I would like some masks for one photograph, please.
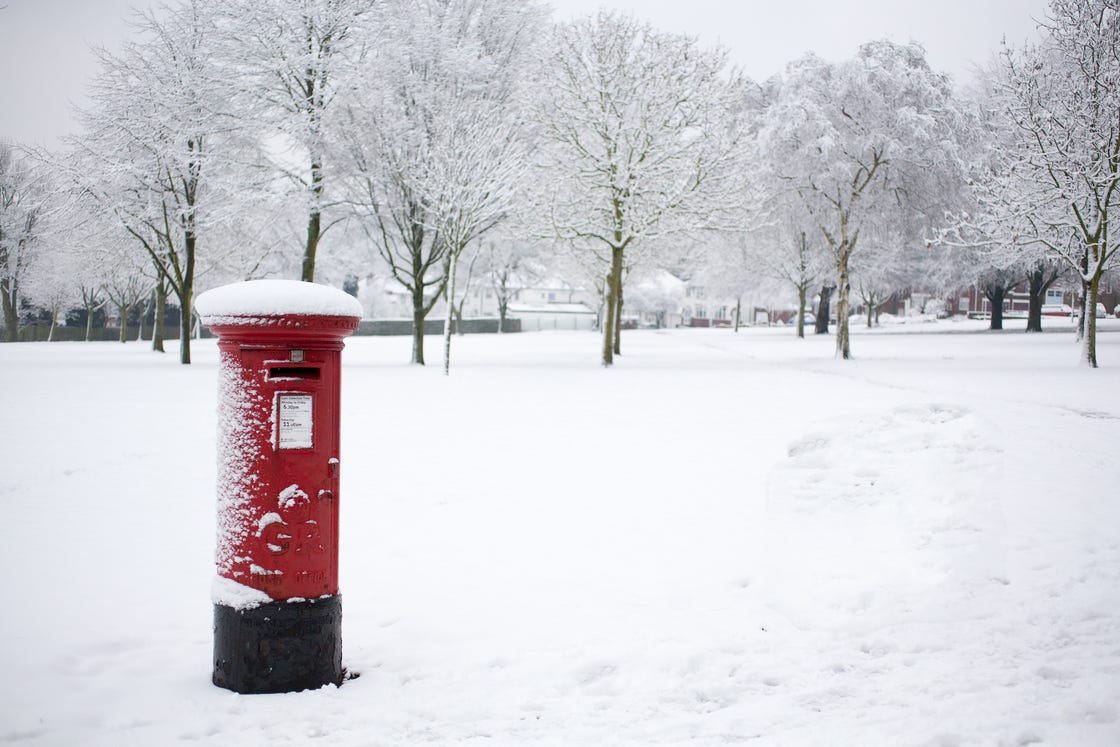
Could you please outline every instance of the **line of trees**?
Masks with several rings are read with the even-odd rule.
[[[169,299],[182,308],[179,351],[189,364],[193,297],[199,288],[252,277],[285,276],[336,283],[377,265],[409,294],[412,306],[414,363],[424,364],[424,321],[441,300],[447,304],[443,365],[450,366],[452,320],[477,272],[490,277],[505,306],[520,276],[564,273],[601,294],[602,364],[619,356],[626,284],[664,270],[739,299],[752,290],[781,287],[798,298],[799,336],[814,295],[826,306],[835,290],[837,357],[851,357],[850,310],[859,302],[869,325],[884,301],[903,288],[942,294],[961,286],[981,286],[997,312],[1009,288],[1027,282],[1032,300],[1028,330],[1041,330],[1040,301],[1063,273],[1083,288],[1079,331],[1085,364],[1096,366],[1094,309],[1102,280],[1119,262],[1108,228],[1120,178],[1120,18],[1114,0],[1052,0],[1037,43],[1005,49],[966,91],[930,67],[921,45],[872,40],[838,63],[805,54],[767,82],[749,81],[729,64],[726,52],[611,11],[557,24],[535,0],[182,0],[133,17],[134,37],[118,54],[102,50],[78,131],[53,152],[0,143],[0,293],[8,339],[16,339],[22,302],[53,311],[81,305],[89,318],[108,302],[126,311],[144,301],[162,309]],[[827,330],[828,309],[817,308],[817,331]]]
[[[1038,43],[1005,49],[998,64],[989,71],[989,89],[980,102],[982,127],[989,143],[970,183],[974,211],[959,214],[950,229],[950,243],[978,249],[989,292],[1000,293],[1000,288],[1021,279],[1030,281],[1033,318],[1038,297],[1063,270],[1081,286],[1078,337],[1082,342],[1082,361],[1096,368],[1096,304],[1103,276],[1117,266],[1116,244],[1109,231],[1109,219],[1120,199],[1120,8],[1114,0],[1051,0],[1049,17],[1041,24],[1042,38]]]

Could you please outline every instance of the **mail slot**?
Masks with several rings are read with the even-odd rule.
[[[214,684],[242,693],[283,692],[307,689],[341,681],[341,599],[338,588],[339,477],[341,355],[343,340],[358,327],[362,309],[355,299],[334,288],[296,281],[262,280],[224,286],[200,295],[195,304],[203,323],[219,337],[218,456],[216,577],[213,597],[215,621]]]
[[[320,368],[296,367],[275,367],[269,369],[269,380],[286,379],[318,379],[320,376]]]

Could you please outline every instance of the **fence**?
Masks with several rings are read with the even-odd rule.
[[[412,334],[412,321],[407,319],[363,320],[354,335],[361,336],[404,336]],[[497,334],[499,320],[495,318],[467,318],[459,322],[459,330],[465,334]],[[19,342],[42,342],[48,339],[51,327],[47,324],[31,324],[20,328]],[[53,341],[85,341],[86,331],[85,327],[57,325],[54,330]],[[94,327],[91,331],[91,341],[118,341],[120,334],[119,328]],[[428,319],[425,323],[424,335],[443,335],[444,319]],[[507,318],[502,331],[508,333],[522,332],[521,320]],[[178,325],[164,327],[164,338],[169,341],[176,341],[180,335]],[[130,326],[127,333],[127,340],[132,341],[137,339],[138,329]],[[145,326],[142,339],[150,341],[152,336],[152,327]],[[200,335],[205,338],[213,337],[204,327]],[[0,334],[0,341],[6,339]]]
[[[19,342],[39,342],[46,341],[51,334],[49,324],[32,324],[20,328],[19,337]],[[52,339],[56,341],[84,341],[86,337],[86,330],[84,326],[68,326],[56,325],[54,331]],[[94,327],[91,331],[91,341],[117,341],[120,337],[120,328]],[[164,326],[164,338],[170,341],[177,340],[179,336],[179,326]],[[135,327],[130,327],[127,331],[127,340],[135,341],[140,330]],[[150,341],[152,337],[152,327],[145,326],[143,332],[143,340]],[[5,340],[5,336],[0,335],[0,341]]]

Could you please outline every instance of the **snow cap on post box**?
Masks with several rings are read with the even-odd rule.
[[[207,326],[224,325],[272,325],[277,317],[352,317],[361,318],[363,311],[360,303],[352,296],[332,287],[299,281],[278,279],[263,279],[240,282],[212,289],[199,295],[195,302],[196,310]]]

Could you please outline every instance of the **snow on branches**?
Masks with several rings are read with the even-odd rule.
[[[536,108],[544,143],[538,167],[538,218],[558,238],[578,243],[607,267],[603,365],[611,365],[617,344],[614,333],[620,315],[625,252],[635,253],[643,242],[679,233],[725,226],[737,208],[741,132],[737,118],[744,98],[742,78],[729,70],[723,50],[703,48],[691,37],[660,32],[628,16],[601,11],[597,15],[557,26],[541,87],[545,93]]]

